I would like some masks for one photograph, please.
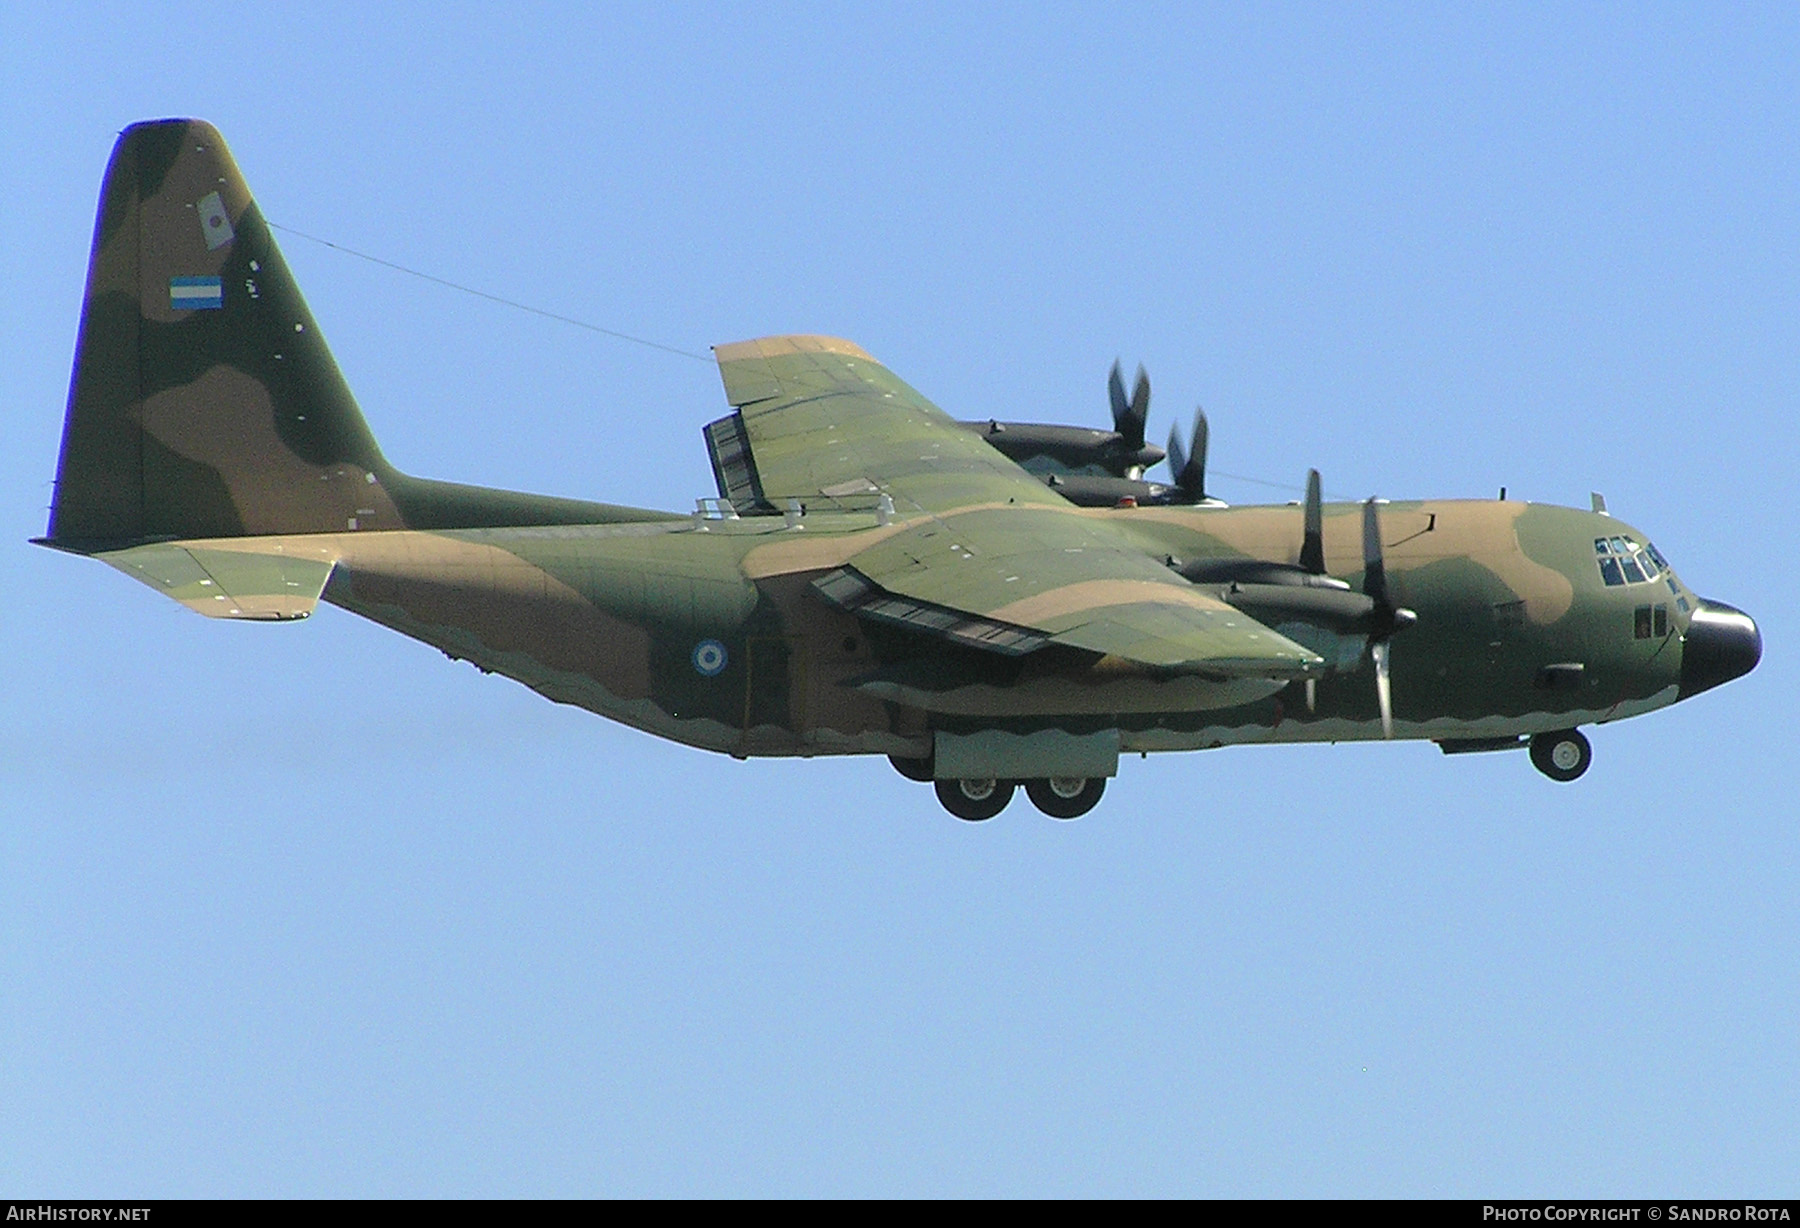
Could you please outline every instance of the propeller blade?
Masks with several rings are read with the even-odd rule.
[[[1314,575],[1325,575],[1325,568],[1322,538],[1322,500],[1320,472],[1316,469],[1310,469],[1308,475],[1304,513],[1304,534],[1299,563],[1303,569]]]
[[[1115,360],[1109,375],[1108,387],[1112,417],[1117,431],[1123,436],[1124,432],[1124,423],[1129,412],[1119,360]]]
[[[1388,599],[1382,548],[1379,512],[1376,499],[1372,497],[1364,503],[1363,528],[1363,557],[1364,565],[1363,592],[1381,607],[1392,608]]]
[[[1140,365],[1137,372],[1129,408],[1129,416],[1119,429],[1128,448],[1136,450],[1144,447],[1150,399],[1150,384],[1145,369]]]
[[[1413,610],[1396,607],[1390,598],[1386,579],[1377,499],[1372,497],[1364,503],[1363,534],[1364,571],[1363,592],[1375,605],[1369,644],[1376,677],[1377,698],[1384,738],[1393,738],[1393,726],[1389,640],[1394,633],[1415,623],[1418,617]]]
[[[1188,463],[1192,470],[1191,479],[1187,484],[1196,498],[1202,500],[1206,498],[1204,479],[1209,445],[1209,424],[1203,408],[1197,407],[1192,435],[1192,444]]]
[[[1176,428],[1171,428],[1168,458],[1174,483],[1186,503],[1199,503],[1205,500],[1205,473],[1209,433],[1208,423],[1203,410],[1197,409],[1190,447],[1184,448],[1181,444]]]
[[[1389,660],[1389,645],[1387,639],[1379,639],[1370,644],[1376,678],[1377,700],[1380,713],[1384,738],[1393,739],[1392,699]]]

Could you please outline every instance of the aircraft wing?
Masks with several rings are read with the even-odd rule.
[[[1041,507],[987,508],[933,517],[872,545],[814,584],[824,598],[854,614],[1014,657],[1056,643],[1158,670],[1220,677],[1299,678],[1323,668],[1322,658],[1184,580],[1117,528],[1072,509]]]
[[[707,427],[707,435],[722,493],[743,509],[762,503],[887,493],[900,511],[939,511],[981,503],[1067,507],[1066,501],[952,419],[852,342],[820,336],[781,336],[717,346],[714,350],[728,399],[738,412]]]
[[[738,413],[708,428],[722,488],[767,501],[887,493],[900,511],[932,514],[868,547],[814,583],[824,600],[862,617],[1015,657],[1054,643],[1157,669],[1229,677],[1301,678],[1324,666],[1320,657],[1189,583],[1153,557],[1124,528],[1078,510],[957,423],[850,341],[795,335],[724,345],[715,349],[728,398]]]

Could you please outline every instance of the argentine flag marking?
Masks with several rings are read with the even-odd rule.
[[[171,308],[179,310],[223,309],[223,293],[222,278],[215,276],[171,277],[169,290]]]

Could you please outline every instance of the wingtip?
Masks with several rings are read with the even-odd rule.
[[[711,347],[717,361],[721,363],[751,359],[764,359],[793,354],[818,353],[837,354],[873,362],[877,361],[861,346],[850,340],[823,335],[796,334],[792,335],[778,335],[715,345]]]

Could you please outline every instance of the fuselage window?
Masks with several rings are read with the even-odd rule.
[[[1603,557],[1598,560],[1604,583],[1608,586],[1619,586],[1625,583],[1617,561],[1610,557]]]
[[[1654,637],[1659,638],[1666,638],[1669,633],[1669,626],[1668,607],[1662,603],[1654,607]]]
[[[1626,556],[1619,561],[1627,582],[1633,583],[1640,582],[1646,578],[1639,567],[1635,558],[1631,556]]]
[[[1647,639],[1652,637],[1652,611],[1651,606],[1637,606],[1634,612],[1634,639]]]

